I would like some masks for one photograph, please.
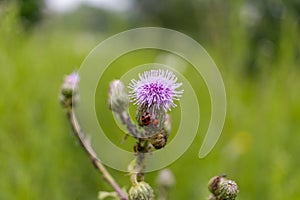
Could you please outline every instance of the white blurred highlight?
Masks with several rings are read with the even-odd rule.
[[[77,8],[81,5],[87,5],[100,8],[117,11],[125,11],[130,9],[132,4],[132,0],[46,0],[46,5],[48,9],[53,11],[62,12],[71,11]]]

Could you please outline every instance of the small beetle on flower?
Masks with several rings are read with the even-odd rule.
[[[149,112],[144,112],[144,114],[143,114],[141,119],[142,123],[143,126],[147,126],[148,125],[152,122],[151,115]]]

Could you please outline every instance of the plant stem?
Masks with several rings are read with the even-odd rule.
[[[131,172],[131,181],[133,185],[134,185],[141,181],[144,181],[144,172],[146,165],[145,167],[145,162],[146,156],[145,158],[145,153],[149,153],[148,144],[147,140],[142,139],[138,139],[138,140],[135,146],[134,150],[136,154],[136,160],[135,165],[132,171]]]
[[[74,114],[71,106],[67,107],[67,115],[73,131],[75,135],[78,139],[80,143],[80,144],[88,154],[94,166],[102,173],[103,177],[112,187],[116,192],[120,198],[122,200],[128,200],[127,194],[122,190],[118,184],[107,170],[106,168],[101,162],[91,145],[90,140],[89,140],[81,129],[79,124]]]
[[[137,139],[143,137],[144,137],[144,133],[141,131],[137,129],[136,125],[132,122],[130,117],[127,111],[123,111],[119,112],[115,112],[119,117],[123,124],[127,126],[126,127],[129,132],[133,137]]]

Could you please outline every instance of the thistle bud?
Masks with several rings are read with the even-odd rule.
[[[130,200],[154,200],[154,194],[153,190],[149,184],[145,182],[141,181],[142,182],[139,182],[135,185],[134,185],[130,188],[129,193]]]
[[[66,96],[66,97],[70,97],[72,96],[79,81],[79,76],[77,72],[74,72],[69,75],[65,76],[65,77],[62,87],[62,94]]]
[[[223,182],[220,185],[220,191],[221,195],[220,195],[223,199],[234,200],[236,197],[238,193],[238,187],[236,183],[234,181],[230,180],[227,180]]]
[[[64,82],[63,83],[61,89],[60,99],[62,103],[65,107],[72,105],[72,99],[77,99],[78,97],[76,96],[78,88],[77,89],[77,85],[79,81],[79,76],[77,72],[74,72],[69,75],[65,76]]]
[[[151,144],[153,145],[155,149],[160,149],[166,146],[168,137],[165,131],[165,130],[162,129],[159,133],[156,134],[151,136],[150,139]]]
[[[110,85],[108,97],[109,108],[115,112],[121,112],[127,110],[127,109],[129,105],[129,98],[126,92],[126,90],[124,84],[119,80],[115,80],[110,83]]]
[[[224,176],[214,176],[209,182],[209,183],[208,187],[211,193],[217,198],[214,199],[221,200],[234,200],[237,196],[238,192],[239,192],[237,184],[234,181],[226,179]]]

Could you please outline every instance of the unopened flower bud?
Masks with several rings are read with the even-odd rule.
[[[74,72],[69,75],[65,76],[65,78],[61,88],[60,99],[61,103],[66,107],[71,106],[74,102],[72,101],[76,101],[78,99],[77,90],[78,90],[77,85],[79,81],[79,76],[77,72]]]
[[[211,193],[215,195],[217,195],[218,187],[219,189],[219,184],[221,180],[221,179],[225,178],[221,176],[213,176],[215,177],[211,178],[208,184],[208,188]]]
[[[162,187],[168,189],[169,189],[174,186],[175,182],[175,179],[173,174],[171,170],[167,169],[164,169],[160,171],[157,178],[157,183],[158,187]]]
[[[129,193],[130,200],[154,200],[154,194],[153,190],[149,184],[145,182],[141,181],[142,182],[139,182],[135,185],[134,185],[130,188]]]
[[[150,141],[152,145],[156,149],[160,149],[166,146],[168,138],[168,137],[164,129],[162,129],[159,133],[155,134],[150,137]]]
[[[117,112],[121,112],[127,110],[127,109],[129,105],[129,98],[126,92],[126,90],[124,84],[119,80],[115,80],[110,83],[110,85],[108,97],[109,108],[114,111]]]
[[[223,182],[220,185],[220,191],[221,195],[220,196],[225,199],[232,200],[234,200],[236,197],[239,191],[238,188],[237,184],[233,181],[231,180],[227,180]]]
[[[71,98],[76,90],[77,89],[76,87],[79,81],[79,76],[77,72],[74,72],[69,75],[65,76],[65,78],[62,86],[61,93],[67,98]]]
[[[211,193],[219,200],[234,200],[237,196],[238,192],[239,192],[237,184],[234,181],[226,179],[224,176],[214,176],[209,182],[209,183],[208,187]]]

